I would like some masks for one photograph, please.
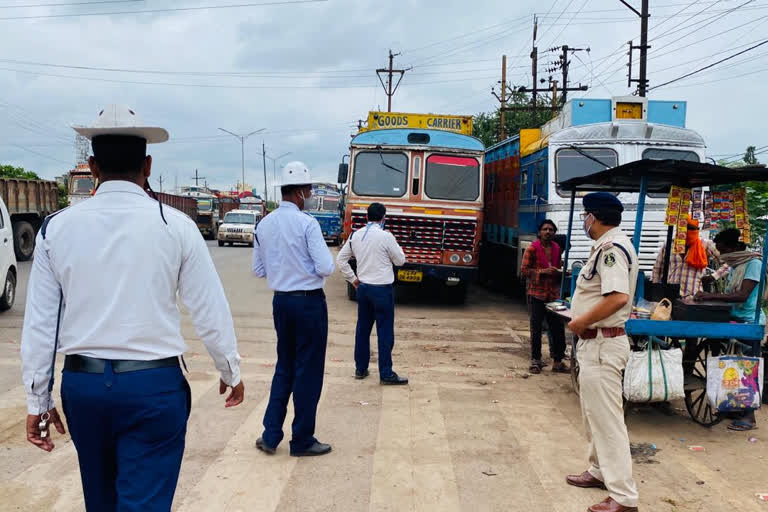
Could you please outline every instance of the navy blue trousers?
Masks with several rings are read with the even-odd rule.
[[[277,336],[277,360],[268,404],[263,421],[264,431],[262,438],[267,445],[276,448],[283,438],[283,426],[289,400],[292,394],[295,415],[292,427],[291,451],[304,451],[317,441],[314,437],[317,407],[322,391],[328,330],[328,318],[326,301],[324,295],[304,296],[275,295],[273,301],[273,318]]]
[[[355,362],[357,371],[363,371],[368,369],[370,357],[370,336],[374,321],[376,325],[378,341],[378,362],[380,378],[392,377],[392,351],[394,344],[394,294],[392,285],[369,285],[361,283],[357,288],[358,317],[355,340]]]
[[[179,367],[160,368],[113,374],[111,363],[107,363],[103,374],[64,371],[61,386],[62,404],[70,433],[77,451],[86,507],[89,512],[170,511],[173,500],[185,445],[186,426],[191,404],[189,387]]]

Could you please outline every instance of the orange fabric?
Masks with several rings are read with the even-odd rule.
[[[708,264],[707,254],[699,237],[698,220],[694,219],[688,219],[689,228],[686,235],[686,245],[688,249],[685,261],[686,264],[699,270],[704,269]],[[695,226],[695,229],[691,229],[691,226]]]

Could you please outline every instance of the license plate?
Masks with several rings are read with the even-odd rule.
[[[421,271],[411,270],[398,270],[397,276],[399,281],[408,282],[421,282],[423,278],[423,274]]]
[[[231,235],[227,235],[228,240],[229,239],[238,240],[242,239],[242,235],[233,235],[229,234]]]

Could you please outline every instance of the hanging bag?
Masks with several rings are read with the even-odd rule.
[[[706,388],[708,401],[711,407],[719,412],[737,412],[760,409],[764,380],[764,373],[762,369],[764,362],[763,358],[732,355],[709,357],[707,361],[707,379]]]
[[[654,342],[650,341],[644,350],[631,353],[625,370],[623,383],[624,395],[629,402],[664,402],[684,398],[684,385],[682,360],[683,354],[680,348],[662,349],[654,346]]]

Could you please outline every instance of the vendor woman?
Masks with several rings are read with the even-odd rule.
[[[726,229],[718,234],[714,240],[722,262],[727,264],[730,268],[726,284],[725,293],[716,293],[700,292],[695,296],[695,300],[706,301],[722,301],[732,303],[731,316],[734,321],[746,323],[754,323],[756,310],[762,302],[758,296],[758,285],[761,279],[762,263],[761,256],[757,253],[747,250],[745,244],[739,240],[741,234],[738,229]],[[732,430],[741,431],[756,429],[756,423],[754,410],[749,410],[742,417],[734,421],[728,428]],[[760,341],[754,341],[750,353],[744,355],[760,357]],[[764,325],[766,320],[764,312],[760,310],[759,323]]]

